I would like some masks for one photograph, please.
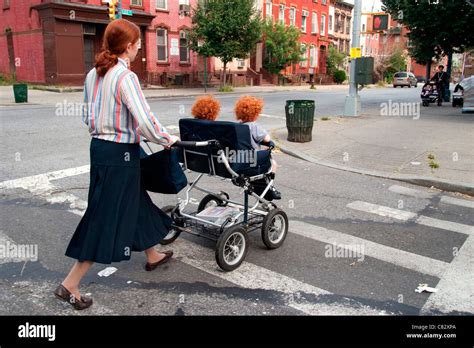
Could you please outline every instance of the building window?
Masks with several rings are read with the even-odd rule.
[[[296,8],[292,7],[290,9],[290,15],[289,13],[290,19],[290,25],[295,26],[296,26]]]
[[[326,5],[327,4],[327,0],[322,0],[321,4],[322,2],[322,5]]]
[[[306,32],[307,22],[308,12],[304,10],[302,12],[302,22],[301,26],[302,32]]]
[[[4,0],[3,3],[3,7],[4,11],[5,9],[9,9],[10,7],[10,0]]]
[[[142,0],[131,0],[130,5],[132,6],[136,6],[143,7],[143,5]]]
[[[167,4],[167,0],[156,0],[156,7],[157,9],[166,10],[168,9]]]
[[[328,30],[331,31],[333,30],[333,16],[331,15],[329,15],[328,22]]]
[[[160,62],[167,62],[168,60],[168,34],[167,30],[163,28],[159,28],[158,30],[157,28],[157,47],[158,59],[156,59]]]
[[[266,13],[266,17],[268,18],[272,18],[272,4],[271,0],[266,0],[266,4],[265,2],[266,10],[265,8]]]
[[[280,23],[285,24],[285,5],[280,5],[279,8],[279,19]]]
[[[305,44],[301,44],[301,58],[300,67],[307,67],[307,48]]]
[[[321,36],[324,36],[325,34],[326,16],[324,14],[322,15],[321,16],[321,25],[320,32]]]
[[[316,12],[312,12],[312,15],[311,32],[314,34],[318,33],[318,23],[317,14]]]
[[[352,17],[346,17],[346,34],[350,34],[351,18]]]
[[[188,39],[188,35],[186,31],[180,31],[179,47],[180,53],[180,62],[183,63],[189,63],[189,54]]]
[[[314,68],[317,66],[318,52],[317,47],[313,46],[311,46],[310,51],[310,68]]]

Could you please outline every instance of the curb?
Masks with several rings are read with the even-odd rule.
[[[286,154],[312,163],[333,169],[346,171],[358,174],[400,181],[427,187],[434,187],[441,190],[451,192],[456,192],[472,196],[474,196],[474,184],[459,182],[443,179],[434,179],[429,177],[408,175],[404,174],[392,174],[380,171],[359,169],[341,165],[326,161],[314,158],[301,151],[291,149],[287,146],[282,144],[280,139],[273,134],[272,134],[275,141],[282,152]]]

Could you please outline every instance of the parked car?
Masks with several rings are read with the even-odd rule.
[[[394,74],[393,79],[393,87],[395,88],[399,86],[403,88],[404,86],[408,86],[410,89],[412,86],[417,87],[418,82],[416,77],[415,77],[413,73],[409,72],[398,72]]]

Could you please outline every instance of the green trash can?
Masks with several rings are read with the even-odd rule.
[[[288,141],[293,142],[310,142],[312,139],[312,130],[314,121],[315,103],[313,100],[287,100],[285,108],[286,118],[286,122],[288,133]]]
[[[28,102],[28,91],[27,84],[13,84],[13,88],[14,92],[15,103],[24,103]]]

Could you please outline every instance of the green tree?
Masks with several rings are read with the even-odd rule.
[[[265,57],[263,63],[264,68],[271,74],[277,74],[280,82],[281,71],[293,63],[298,63],[303,60],[302,56],[303,52],[303,48],[299,40],[301,34],[301,30],[293,26],[286,26],[278,22],[273,24],[270,19],[263,24],[263,33],[266,51]]]
[[[330,45],[328,49],[327,59],[326,63],[327,67],[327,73],[331,76],[333,76],[336,71],[340,68],[346,58],[346,56],[344,53],[340,52],[332,45]]]
[[[443,55],[449,55],[448,71],[450,66],[452,53],[463,52],[468,48],[474,46],[474,19],[474,8],[465,0],[382,0],[383,6],[383,10],[391,14],[392,17],[407,27],[410,31],[408,36],[410,40],[410,54],[418,63],[425,64],[430,64],[433,58],[438,59]]]
[[[192,10],[192,28],[189,34],[190,44],[191,49],[201,55],[207,57],[213,56],[222,60],[224,67],[223,85],[225,86],[226,82],[226,74],[227,64],[235,58],[244,59],[255,49],[256,43],[261,39],[261,22],[259,14],[255,9],[253,0],[208,0],[204,1],[199,1],[197,7]]]

